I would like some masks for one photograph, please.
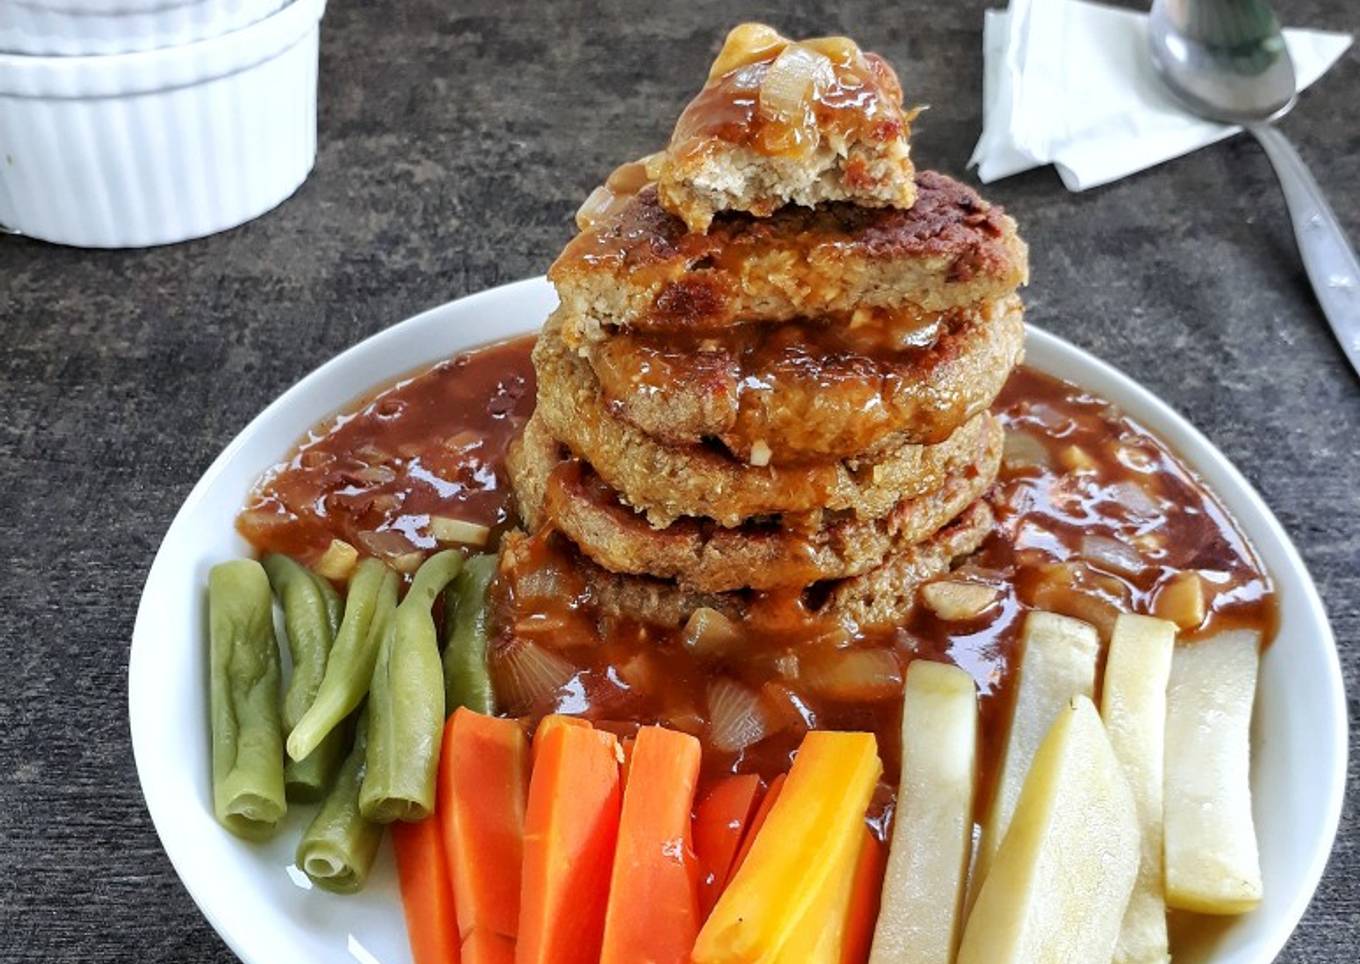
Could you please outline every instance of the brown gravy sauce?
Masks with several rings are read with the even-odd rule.
[[[591,365],[615,413],[647,430],[650,426],[633,420],[631,407],[656,405],[662,399],[685,397],[703,411],[711,432],[741,459],[759,443],[769,444],[777,463],[809,463],[864,452],[894,431],[911,431],[913,438],[928,443],[944,441],[954,428],[977,410],[969,410],[964,376],[950,373],[967,367],[959,362],[965,346],[1005,306],[989,303],[984,308],[929,312],[914,307],[898,310],[866,308],[813,321],[801,320],[768,325],[736,325],[696,340],[692,334],[620,331],[590,347]]]
[[[537,537],[520,543],[513,587],[503,578],[496,593],[499,653],[527,639],[547,648],[570,677],[548,697],[506,710],[531,718],[553,711],[584,715],[624,732],[657,721],[692,732],[705,742],[705,779],[731,772],[782,773],[807,727],[861,729],[877,733],[886,773],[873,811],[881,831],[890,816],[900,749],[900,686],[889,677],[865,684],[861,699],[832,698],[806,677],[809,668],[850,647],[886,651],[901,672],[914,657],[950,661],[970,672],[980,689],[983,807],[1009,717],[1018,632],[1026,610],[1045,607],[1094,622],[1105,636],[1117,611],[1155,613],[1168,584],[1182,572],[1197,571],[1208,600],[1204,620],[1182,634],[1187,640],[1236,626],[1255,626],[1269,641],[1277,619],[1273,584],[1221,504],[1163,443],[1103,400],[1067,382],[1021,367],[993,406],[1010,434],[1007,462],[989,499],[998,517],[997,530],[965,565],[968,577],[997,586],[1001,601],[972,622],[946,622],[921,606],[905,626],[854,634],[805,618],[792,598],[756,598],[739,656],[700,659],[678,643],[674,632],[599,616],[560,539]],[[532,410],[536,384],[529,358],[532,337],[470,350],[373,394],[310,432],[294,452],[260,479],[236,525],[259,552],[278,551],[312,563],[335,537],[371,554],[391,557],[435,548],[427,523],[431,515],[451,516],[492,526],[491,548],[516,522],[503,462],[506,449]],[[709,685],[721,674],[758,693],[778,730],[746,750],[725,753],[709,743]]]
[[[312,565],[333,539],[348,541],[363,553],[390,559],[437,547],[428,527],[431,515],[459,518],[501,530],[514,523],[509,483],[504,466],[506,450],[533,410],[537,384],[529,357],[535,338],[526,336],[457,354],[424,372],[415,373],[373,393],[312,430],[287,459],[270,469],[257,483],[235,524],[259,552],[282,552]]]
[[[902,92],[894,74],[880,56],[822,42],[822,52],[830,56],[832,75],[828,84],[818,87],[805,105],[806,117],[776,119],[764,115],[760,109],[760,88],[780,50],[771,50],[766,56],[732,70],[711,82],[683,109],[671,139],[671,151],[704,150],[709,139],[742,145],[764,155],[798,155],[809,147],[817,130],[843,138],[862,137],[885,141],[901,135],[903,126],[900,110]]]

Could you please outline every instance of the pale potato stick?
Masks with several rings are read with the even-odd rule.
[[[1254,908],[1262,899],[1263,887],[1251,807],[1249,731],[1258,671],[1260,637],[1254,630],[1225,631],[1210,639],[1178,646],[1173,657],[1168,693],[1165,772],[1165,846],[1166,900],[1169,907],[1209,914],[1239,914]]]
[[[976,688],[970,675],[956,666],[917,659],[907,667],[903,712],[901,774],[889,855],[869,964],[950,964],[961,932],[963,892],[972,842],[978,715]]]
[[[967,921],[957,964],[1032,964],[1036,962],[1110,962],[1139,866],[1139,830],[1133,797],[1090,698],[1078,695],[1059,715],[1034,757],[1008,831]]]
[[[1077,695],[1092,696],[1099,639],[1094,627],[1081,621],[1045,611],[1031,611],[1026,618],[1021,637],[1022,650],[1013,715],[993,795],[983,825],[969,890],[969,905],[975,900],[1004,837],[1034,754],[1059,712]]]
[[[1114,964],[1165,964],[1169,958],[1163,871],[1163,768],[1166,716],[1166,694],[1176,636],[1176,624],[1162,619],[1124,613],[1116,620],[1108,651],[1102,690],[1102,715],[1110,743],[1133,793],[1140,828],[1141,854],[1137,880],[1127,908],[1113,959]]]

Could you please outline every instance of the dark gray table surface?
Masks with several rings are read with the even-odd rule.
[[[341,349],[420,310],[473,291],[542,272],[569,235],[575,206],[615,163],[656,149],[732,21],[759,16],[798,34],[847,33],[890,56],[911,96],[932,105],[913,132],[917,163],[961,174],[980,126],[981,3],[631,3],[539,5],[408,0],[399,5],[334,0],[323,27],[318,163],[308,182],[283,207],[245,227],[193,243],[136,252],[87,252],[0,237],[0,318],[7,347],[0,359],[0,607],[0,960],[223,961],[231,956],[194,907],[163,854],[143,806],[128,739],[125,664],[141,582],[176,508],[219,450],[273,397]],[[1102,189],[1070,195],[1048,168],[985,188],[1017,217],[1032,250],[1029,318],[1121,367],[1190,417],[1258,486],[1302,551],[1331,613],[1347,678],[1353,736],[1360,679],[1360,382],[1346,365],[1311,296],[1271,170],[1255,145],[1241,136]],[[1283,123],[1329,194],[1352,239],[1360,236],[1360,56],[1353,49]],[[1283,961],[1350,962],[1360,944],[1360,832],[1352,795],[1327,875]],[[1286,22],[1360,31],[1360,9],[1344,0],[1283,1]]]

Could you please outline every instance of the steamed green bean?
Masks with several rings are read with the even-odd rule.
[[[353,893],[362,887],[372,866],[383,832],[383,826],[364,819],[359,810],[359,793],[364,777],[366,755],[367,713],[362,713],[356,728],[354,746],[340,768],[334,783],[300,841],[295,856],[296,863],[318,887],[338,893]]]
[[[331,581],[312,570],[306,569],[308,573],[315,583],[325,602],[327,619],[333,639],[338,632],[342,622],[345,604],[343,599],[335,589]]]
[[[368,692],[383,635],[396,607],[398,578],[396,573],[379,560],[370,558],[359,563],[351,582],[343,620],[333,646],[315,699],[289,735],[287,742],[288,755],[295,760],[302,760],[309,756],[332,730],[361,703]]]
[[[227,830],[245,838],[262,839],[271,835],[286,811],[279,698],[280,660],[273,625],[272,596],[265,571],[255,560],[238,560],[215,565],[209,575],[210,706],[214,813]]]
[[[336,614],[342,609],[339,596],[328,583],[287,556],[272,553],[263,560],[264,568],[283,609],[286,638],[292,662],[292,671],[283,701],[282,718],[285,733],[290,735],[314,700],[323,678],[339,620]],[[285,786],[288,799],[309,802],[320,799],[330,784],[348,746],[342,726],[330,732],[311,753],[301,760],[287,760],[285,764]]]
[[[482,554],[469,559],[446,593],[444,603],[445,627],[445,647],[443,658],[446,715],[461,706],[486,715],[493,715],[496,711],[495,695],[487,663],[488,642],[486,592],[497,568],[498,558],[497,554]]]
[[[437,596],[462,568],[462,556],[456,550],[447,550],[430,557],[421,565],[383,640],[370,689],[367,768],[360,797],[361,811],[367,819],[385,823],[398,819],[412,821],[426,819],[434,809],[435,783],[444,719],[444,690],[436,630],[431,610]]]

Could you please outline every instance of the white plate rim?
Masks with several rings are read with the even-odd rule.
[[[1276,913],[1263,954],[1245,960],[1273,961],[1297,927],[1321,880],[1335,842],[1344,800],[1349,739],[1343,678],[1335,638],[1315,584],[1295,546],[1262,497],[1236,467],[1184,416],[1121,370],[1060,337],[1027,322],[1029,350],[1071,359],[1117,387],[1125,397],[1115,403],[1170,445],[1198,474],[1228,480],[1235,498],[1245,502],[1255,515],[1251,526],[1238,519],[1244,530],[1262,526],[1303,590],[1302,604],[1321,632],[1327,673],[1326,686],[1329,704],[1341,710],[1331,714],[1331,743],[1338,748],[1327,784],[1320,832],[1315,839],[1302,882],[1285,909]],[[494,287],[441,304],[375,333],[315,368],[257,414],[227,445],[194,485],[167,529],[146,577],[132,635],[128,668],[128,709],[133,752],[139,781],[156,832],[178,876],[205,917],[236,955],[251,963],[268,961],[257,941],[228,925],[205,891],[203,872],[192,866],[192,846],[173,832],[171,808],[180,804],[161,795],[150,762],[156,743],[155,721],[150,712],[154,668],[148,666],[156,630],[155,601],[146,590],[157,581],[172,535],[259,426],[296,403],[312,383],[324,379],[330,371],[382,350],[391,341],[458,308],[469,310],[499,301],[526,299],[548,305],[551,291],[543,275]],[[375,377],[372,384],[356,386],[355,398],[383,380]],[[536,326],[531,315],[520,334],[532,333]],[[1218,483],[1212,489],[1226,503],[1229,495]],[[1259,534],[1250,539],[1263,555]],[[1282,574],[1271,571],[1278,584]],[[441,360],[437,353],[426,364]]]

